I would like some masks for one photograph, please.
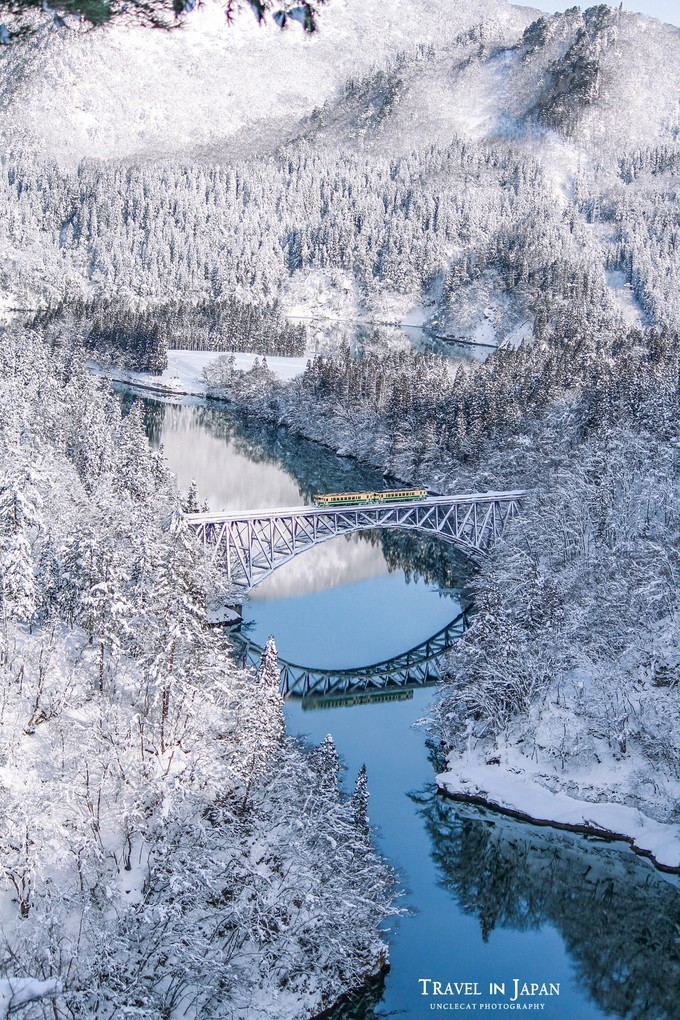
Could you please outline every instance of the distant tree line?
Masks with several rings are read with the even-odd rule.
[[[80,340],[84,348],[92,354],[132,369],[160,373],[167,367],[167,349],[254,352],[262,355],[303,356],[307,345],[307,330],[304,324],[291,324],[284,317],[278,302],[257,306],[230,298],[218,301],[203,300],[194,304],[178,301],[135,309],[118,300],[100,300],[63,302],[40,312],[31,318],[29,327],[44,330],[49,335],[67,330]]]
[[[91,28],[97,28],[112,22],[136,24],[156,29],[170,30],[181,25],[197,6],[196,0],[55,0],[49,6],[40,0],[0,0],[0,16],[6,20],[0,26],[0,45],[17,43],[29,38],[49,19],[57,29],[76,29],[81,25]],[[250,9],[261,25],[269,16],[280,29],[290,24],[298,23],[307,34],[317,31],[319,10],[328,0],[222,0],[226,21],[231,23],[243,9]]]
[[[0,156],[0,251],[5,255],[0,284],[21,303],[40,297],[46,304],[60,304],[66,293],[81,300],[116,301],[136,307],[172,305],[186,326],[190,308],[209,302],[272,306],[291,274],[312,270],[346,273],[369,298],[386,288],[417,298],[435,279],[444,280],[440,319],[453,323],[470,286],[484,280],[499,294],[512,295],[533,317],[549,304],[551,316],[560,304],[580,313],[592,303],[613,304],[604,265],[622,264],[639,294],[659,295],[644,306],[653,323],[677,325],[678,311],[673,289],[676,274],[673,177],[641,169],[634,190],[620,178],[603,193],[600,178],[583,171],[575,182],[575,208],[557,203],[543,167],[524,153],[454,140],[449,147],[433,146],[395,160],[317,151],[301,142],[272,160],[227,166],[148,165],[144,167],[82,164],[71,173],[11,149]],[[609,241],[589,228],[589,221],[614,223],[618,236]]]

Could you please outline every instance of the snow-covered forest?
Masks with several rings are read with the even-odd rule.
[[[1,779],[2,973],[54,980],[60,988],[60,1016],[260,1016],[276,1004],[277,1017],[312,1016],[385,965],[385,950],[377,925],[392,910],[392,873],[373,851],[366,819],[365,777],[359,776],[354,798],[340,797],[338,755],[331,740],[313,750],[285,740],[275,654],[270,648],[255,676],[236,669],[222,634],[206,626],[205,593],[219,590],[220,577],[208,573],[183,521],[177,494],[159,456],[150,451],[138,409],[121,418],[118,402],[88,374],[76,349],[49,347],[31,332],[6,330],[0,351],[0,559]],[[52,1015],[52,1004],[37,1003],[22,1015]]]
[[[25,128],[10,126],[17,97],[11,90],[4,100],[10,117],[0,163],[2,286],[11,305],[24,309],[39,305],[76,319],[86,335],[106,308],[121,326],[152,314],[162,346],[237,346],[245,338],[260,344],[260,353],[298,353],[299,339],[280,317],[310,291],[326,291],[328,302],[349,304],[356,317],[399,316],[420,304],[431,333],[504,339],[515,344],[565,307],[575,319],[609,308],[628,324],[678,327],[677,191],[678,131],[669,97],[655,89],[651,63],[656,58],[671,76],[678,60],[675,30],[652,34],[633,16],[603,7],[530,21],[524,31],[488,16],[485,21],[440,44],[419,45],[337,85],[337,93],[300,122],[298,131],[268,152],[186,158],[179,153],[152,160],[84,159],[73,165],[36,147]],[[488,126],[452,122],[444,133],[440,117],[454,118],[462,98],[446,94],[452,70],[470,102],[495,111]],[[55,68],[72,69],[76,42],[60,37],[48,41]],[[442,111],[420,110],[427,85],[442,88]],[[10,76],[19,72],[14,53],[3,56]],[[639,78],[651,74],[647,110]],[[88,78],[87,45],[80,73]]]
[[[432,330],[466,335],[473,309],[492,304],[502,340],[522,320],[540,324],[564,307],[575,317],[610,309],[629,321],[678,327],[678,290],[675,165],[680,149],[676,144],[622,157],[618,177],[596,167],[573,179],[574,202],[556,200],[554,185],[541,161],[523,151],[459,141],[442,148],[435,145],[398,159],[365,158],[352,152],[318,151],[303,143],[271,160],[235,166],[144,165],[137,168],[81,165],[74,173],[37,162],[22,152],[5,151],[1,158],[3,287],[20,308],[41,301],[92,329],[97,318],[151,315],[166,346],[214,347],[217,333],[225,350],[256,337],[262,353],[299,353],[296,334],[289,337],[276,306],[265,317],[247,306],[271,304],[298,279],[320,270],[328,288],[356,288],[365,306],[376,308],[387,298],[415,303],[429,292],[438,294]],[[115,308],[82,308],[83,301],[115,297]],[[281,342],[261,343],[267,318]],[[184,295],[185,307],[167,301],[167,294]]]

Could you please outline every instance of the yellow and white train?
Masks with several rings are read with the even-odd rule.
[[[316,505],[322,507],[329,507],[405,501],[425,499],[428,495],[427,489],[400,489],[376,491],[315,494],[313,498]]]

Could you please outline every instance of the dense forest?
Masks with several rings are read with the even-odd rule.
[[[135,309],[121,301],[101,300],[63,302],[57,306],[41,310],[28,320],[28,327],[42,332],[48,339],[55,335],[76,337],[93,358],[134,369],[160,373],[167,365],[167,349],[240,352],[246,351],[264,355],[303,356],[307,345],[307,330],[305,324],[291,325],[282,315],[278,302],[262,306],[246,304],[234,298],[222,301],[207,301],[191,304],[179,301]]]
[[[432,331],[460,333],[477,303],[490,301],[501,309],[497,339],[502,340],[511,323],[527,318],[537,331],[561,310],[576,318],[601,315],[603,310],[662,328],[678,328],[677,145],[622,156],[615,176],[603,168],[585,169],[573,178],[574,201],[566,201],[539,158],[521,149],[455,140],[447,147],[432,146],[400,159],[373,157],[369,161],[350,151],[322,151],[302,142],[271,159],[230,166],[159,164],[134,167],[81,165],[71,173],[9,148],[0,156],[0,250],[4,253],[0,284],[18,306],[46,305],[48,319],[69,317],[85,337],[98,335],[103,352],[118,348],[135,362],[131,333],[158,330],[160,348],[253,349],[264,354],[300,354],[305,331],[285,323],[278,301],[287,282],[315,271],[356,286],[367,308],[389,294],[418,301],[425,292],[439,294],[431,323]],[[148,367],[156,369],[160,356],[152,357]]]

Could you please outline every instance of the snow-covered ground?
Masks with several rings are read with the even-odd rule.
[[[219,352],[168,350],[168,365],[165,371],[159,375],[116,368],[96,369],[119,382],[125,382],[160,392],[193,395],[206,395],[206,385],[203,375],[203,370],[223,355]],[[307,357],[268,357],[266,361],[270,370],[281,380],[289,380],[302,373],[307,363]],[[253,366],[257,358],[262,363],[263,357],[252,353],[238,353],[234,355],[236,368],[240,371],[249,371]]]
[[[595,802],[570,796],[558,789],[550,790],[547,785],[557,785],[559,777],[537,768],[534,776],[526,767],[527,759],[523,758],[523,768],[511,761],[500,763],[497,756],[485,761],[476,756],[463,760],[451,755],[448,771],[436,777],[440,790],[452,796],[479,800],[490,806],[522,816],[535,823],[619,837],[629,842],[636,851],[649,856],[662,868],[680,870],[680,825],[658,822],[632,807],[607,801]],[[590,783],[596,782],[596,777],[591,774]]]
[[[11,321],[15,313],[13,311],[16,301],[12,295],[0,293],[0,323],[7,323]]]
[[[631,285],[622,271],[612,270],[605,273],[611,296],[626,325],[638,328],[644,328],[647,324],[646,316],[639,302],[636,298]]]
[[[133,24],[81,35],[73,30],[45,36],[40,59],[30,73],[13,47],[0,56],[8,68],[0,87],[0,101],[12,106],[6,119],[62,162],[76,163],[80,158],[121,158],[140,155],[162,156],[170,151],[191,150],[207,154],[229,150],[249,152],[288,136],[295,122],[334,95],[346,76],[367,74],[373,65],[387,61],[394,51],[453,38],[475,21],[506,9],[502,0],[457,0],[456,4],[411,0],[407,10],[396,0],[336,0],[321,12],[321,30],[310,38],[295,24],[282,33],[270,21],[259,27],[246,6],[231,27],[226,24],[221,3],[201,3],[179,31],[154,33]],[[505,18],[513,23],[525,24],[530,17],[510,9]],[[120,88],[122,80],[135,80],[136,88]]]
[[[42,999],[55,996],[59,991],[59,982],[55,979],[40,980],[32,978],[20,977],[0,978],[0,1020],[4,1020],[12,1014],[21,1006]]]

